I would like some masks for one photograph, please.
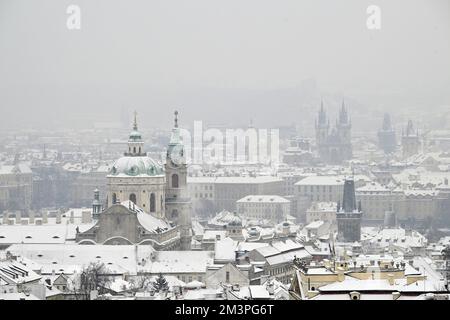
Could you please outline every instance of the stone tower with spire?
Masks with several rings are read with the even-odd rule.
[[[94,191],[94,199],[92,205],[92,218],[98,220],[98,218],[102,210],[102,205],[100,201],[100,193],[98,188],[97,187]]]
[[[392,153],[395,151],[396,147],[396,136],[395,131],[392,125],[390,116],[387,112],[386,114],[385,112],[383,120],[382,127],[378,132],[378,140],[380,148],[387,154]]]
[[[166,197],[165,201],[166,205],[166,218],[179,226],[180,232],[182,250],[189,250],[191,246],[192,231],[191,216],[191,201],[187,186],[187,166],[185,150],[180,134],[180,129],[178,125],[178,112],[175,111],[174,125],[169,144],[167,149],[165,165],[166,185],[165,193]]]
[[[402,131],[402,150],[403,158],[407,158],[418,153],[420,145],[419,134],[418,130],[415,130],[414,127],[412,120],[408,120],[408,123],[406,128],[407,129]]]
[[[344,101],[343,100],[341,109],[339,113],[339,117],[336,126],[339,137],[339,140],[342,145],[343,149],[342,151],[344,159],[349,159],[352,157],[351,134],[351,130],[352,124]]]
[[[361,231],[361,225],[362,211],[360,201],[357,206],[356,199],[354,181],[353,179],[346,179],[344,183],[344,188],[342,204],[338,202],[337,209],[336,217],[338,228],[338,241],[345,242],[351,242],[360,241]]]
[[[318,118],[316,122],[316,143],[319,157],[324,162],[330,164],[340,164],[342,161],[352,159],[351,129],[351,121],[346,107],[344,102],[342,103],[342,107],[339,112],[339,116],[336,122],[336,126],[330,130],[330,126],[322,101],[321,103],[321,107],[318,114]]]

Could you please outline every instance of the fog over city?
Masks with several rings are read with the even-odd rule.
[[[305,126],[313,121],[313,115],[322,97],[334,110],[346,97],[351,113],[360,120],[354,122],[355,130],[377,130],[371,118],[382,119],[383,112],[389,109],[395,122],[406,122],[408,115],[416,113],[421,120],[439,122],[428,111],[444,112],[450,106],[450,45],[450,4],[447,0],[427,1],[423,0],[377,1],[382,10],[381,29],[374,33],[366,27],[366,8],[373,3],[365,0],[333,1],[266,0],[122,1],[75,1],[82,8],[81,29],[74,33],[66,28],[66,9],[73,1],[48,0],[44,1],[0,0],[0,107],[9,112],[0,121],[1,129],[36,128],[91,128],[96,121],[118,122],[123,108],[139,111],[147,126],[159,126],[162,121],[170,121],[170,115],[159,110],[177,108],[183,111],[186,124],[191,125],[194,120],[245,126],[252,120],[256,126],[291,125],[294,121]]]
[[[283,312],[300,315],[309,304],[298,304],[297,300],[450,300],[450,1],[444,0],[105,0],[0,0],[0,300],[85,300],[146,300],[145,312],[157,310],[174,319],[250,316],[278,316]],[[325,318],[324,309],[349,317],[348,308],[320,308],[314,304],[316,314]],[[282,305],[278,300],[292,300]]]

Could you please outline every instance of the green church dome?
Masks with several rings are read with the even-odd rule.
[[[110,175],[115,176],[122,176],[120,175],[129,176],[156,176],[164,174],[164,169],[162,164],[149,157],[145,156],[126,156],[117,160],[111,168]]]
[[[142,137],[139,131],[135,130],[134,130],[130,133],[129,138],[129,140],[132,141],[137,141],[142,140]]]

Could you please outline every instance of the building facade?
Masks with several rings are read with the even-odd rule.
[[[277,223],[285,220],[290,213],[290,201],[282,197],[275,195],[249,195],[237,201],[237,213],[248,220],[270,220]]]

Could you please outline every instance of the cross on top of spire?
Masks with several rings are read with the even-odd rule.
[[[174,127],[177,128],[178,128],[178,111],[175,111],[174,114]]]
[[[133,130],[137,131],[138,130],[137,121],[137,111],[134,111],[134,117]]]

